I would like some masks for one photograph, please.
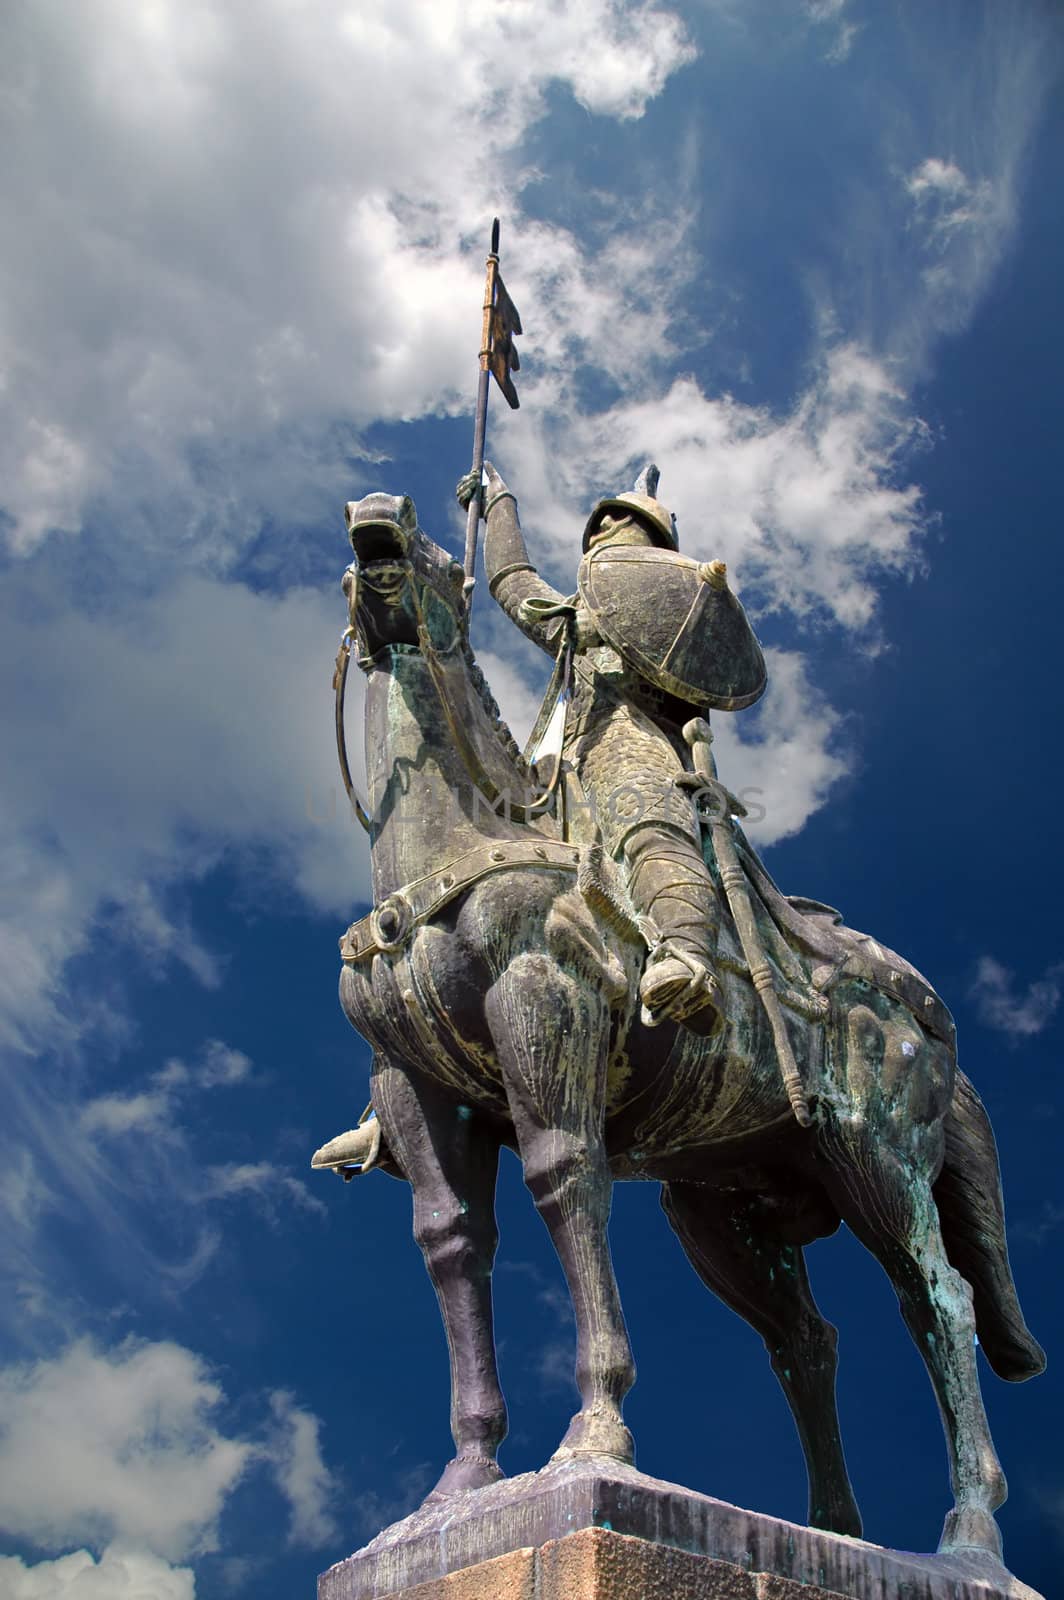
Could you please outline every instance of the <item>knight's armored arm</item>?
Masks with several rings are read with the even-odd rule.
[[[506,613],[526,635],[552,655],[556,654],[561,620],[557,615],[537,620],[533,613],[536,608],[522,605],[526,600],[540,602],[542,607],[565,606],[567,598],[539,577],[530,560],[520,525],[516,501],[501,477],[490,464],[486,464],[485,508],[486,512],[485,565],[490,591]]]

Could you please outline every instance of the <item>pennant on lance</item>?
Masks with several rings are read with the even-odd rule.
[[[488,355],[489,367],[510,407],[517,410],[519,400],[511,374],[520,368],[518,353],[513,344],[513,337],[522,333],[520,316],[496,268],[494,276],[494,297],[490,315]]]

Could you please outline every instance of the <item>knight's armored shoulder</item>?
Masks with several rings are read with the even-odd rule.
[[[723,562],[699,563],[671,549],[606,544],[585,555],[579,570],[579,591],[598,631],[636,674],[665,693],[694,706],[736,711],[755,703],[765,691],[767,676],[762,650],[741,603],[729,587]]]

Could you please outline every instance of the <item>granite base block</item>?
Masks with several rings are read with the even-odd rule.
[[[754,1513],[645,1475],[608,1457],[581,1457],[513,1478],[419,1511],[382,1532],[369,1545],[327,1570],[318,1581],[318,1600],[870,1600],[1042,1600],[987,1553],[972,1550],[929,1556],[896,1551]]]
[[[603,1529],[588,1528],[536,1549],[519,1550],[401,1591],[388,1600],[845,1600],[819,1587],[812,1588],[766,1574],[749,1574],[733,1565]]]

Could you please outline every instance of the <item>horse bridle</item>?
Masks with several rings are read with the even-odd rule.
[[[344,789],[357,819],[366,832],[371,832],[371,819],[354,786],[347,754],[344,718],[346,684],[352,647],[360,642],[357,621],[359,590],[362,584],[381,592],[395,583],[395,592],[385,596],[393,604],[400,592],[396,579],[405,579],[413,601],[420,650],[425,660],[449,734],[473,785],[493,810],[505,798],[486,769],[467,730],[450,705],[441,655],[449,655],[460,641],[462,631],[456,621],[453,640],[440,652],[431,638],[424,612],[424,592],[430,585],[416,583],[413,564],[407,560],[375,564],[383,568],[376,580],[355,561],[346,570],[349,622],[341,638],[334,669],[335,725],[338,757]],[[507,814],[512,821],[525,822],[544,814],[553,802],[563,769],[564,730],[549,784],[538,799],[528,805],[508,799]],[[573,628],[567,619],[549,692],[561,695],[568,706],[574,648]]]

